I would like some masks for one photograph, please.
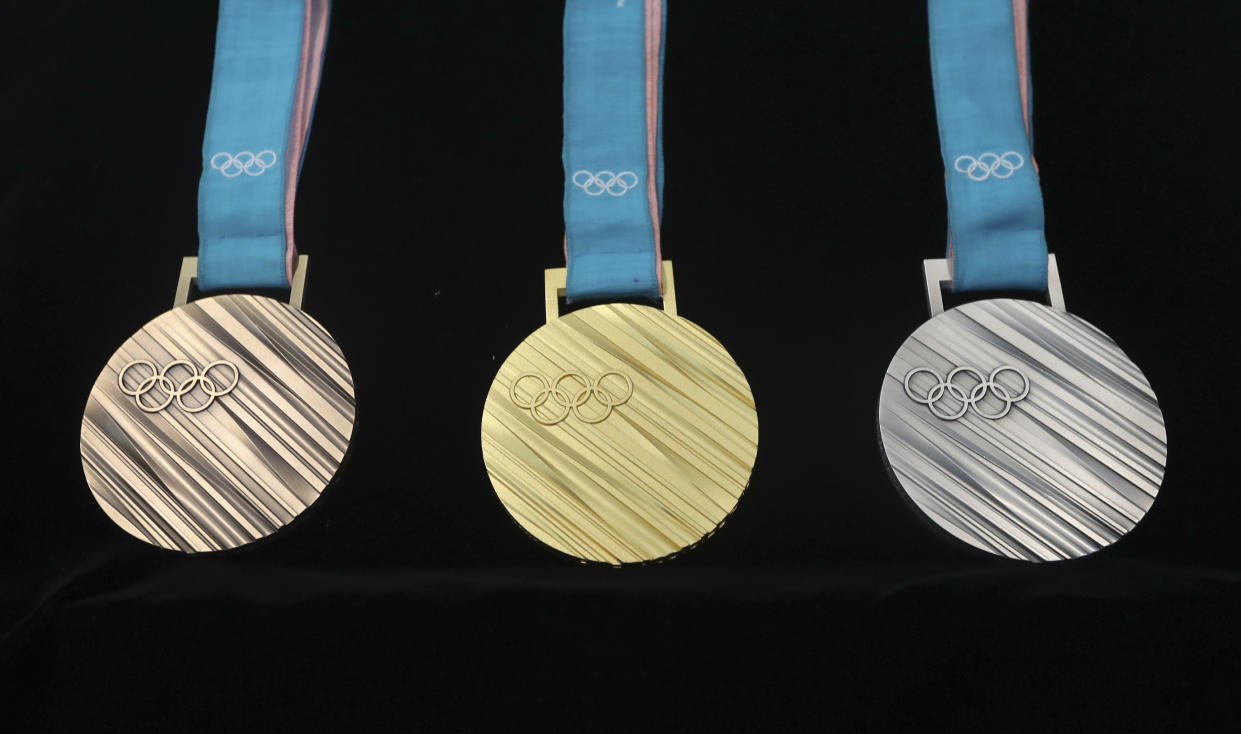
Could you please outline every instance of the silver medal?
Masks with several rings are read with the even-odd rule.
[[[1025,300],[997,299],[974,302],[934,315],[908,338],[890,362],[881,391],[878,420],[883,453],[898,486],[928,519],[951,535],[979,549],[1010,558],[1038,561],[1076,558],[1108,546],[1130,531],[1151,508],[1163,479],[1167,453],[1165,425],[1156,397],[1143,373],[1104,332],[1063,310],[1053,262],[1052,307]],[[933,314],[939,299],[938,281],[929,277]]]

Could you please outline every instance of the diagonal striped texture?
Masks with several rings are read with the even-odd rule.
[[[888,369],[880,397],[879,424],[882,449],[899,486],[931,521],[958,539],[991,553],[1018,559],[1053,560],[1083,556],[1115,542],[1138,523],[1152,505],[1163,478],[1167,452],[1163,418],[1155,396],[1143,374],[1109,337],[1079,318],[1030,301],[999,299],[971,303],[951,310],[923,324],[898,351]],[[1014,366],[1029,379],[1030,393],[999,420],[987,420],[971,410],[955,422],[938,418],[907,395],[903,382],[910,370],[926,366],[942,377],[957,366],[973,367],[985,375],[1000,365]],[[990,395],[984,412],[995,413],[1004,406]]]
[[[714,531],[731,513],[747,485],[757,452],[758,426],[753,396],[740,369],[716,339],[689,321],[646,306],[610,303],[573,312],[547,324],[526,339],[503,363],[488,395],[482,421],[482,453],[496,493],[515,520],[536,538],[558,550],[581,559],[616,564],[657,560],[689,547]],[[524,373],[542,374],[549,382],[567,370],[593,379],[608,371],[620,372],[632,380],[632,394],[599,423],[589,423],[572,414],[554,425],[543,425],[511,398],[510,387]],[[588,419],[603,414],[597,403],[583,408]],[[616,390],[623,386],[623,380],[609,378]]]
[[[226,295],[199,300],[165,313],[148,323],[114,354],[96,382],[87,403],[81,429],[81,454],[86,481],[106,514],[131,535],[154,545],[189,552],[218,550],[239,546],[276,532],[317,499],[342,462],[353,431],[355,406],[352,376],[339,347],[319,324],[296,308],[272,299],[247,295]],[[137,359],[161,366],[182,359],[200,368],[221,359],[238,367],[237,387],[198,413],[180,409],[175,401],[166,409],[147,414],[118,385],[118,373]],[[143,377],[126,375],[130,390]],[[203,399],[187,392],[187,405]]]

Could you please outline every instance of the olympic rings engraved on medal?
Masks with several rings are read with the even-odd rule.
[[[617,173],[605,170],[595,173],[585,170],[580,170],[573,174],[572,182],[590,196],[600,196],[605,192],[615,197],[623,196],[638,184],[638,177],[633,171],[624,171]]]
[[[908,397],[916,403],[926,405],[932,414],[943,420],[954,421],[964,416],[967,411],[972,409],[978,416],[990,420],[997,420],[1007,415],[1014,404],[1026,398],[1030,390],[1030,381],[1024,373],[1012,366],[1004,365],[995,368],[987,377],[973,367],[958,367],[949,372],[946,378],[941,379],[937,372],[927,367],[920,367],[910,370],[904,378],[904,388]],[[922,397],[917,396],[911,387],[911,380],[920,373],[927,373],[937,380]],[[1022,389],[1016,394],[995,379],[1004,372],[1013,372],[1022,380]],[[978,406],[989,395],[993,395],[1005,405],[997,412],[988,413]],[[968,390],[953,381],[961,373],[973,377],[979,382]],[[960,403],[960,407],[953,411],[936,408],[946,396]]]
[[[200,373],[196,366],[185,360],[176,360],[159,369],[149,360],[139,359],[129,363],[118,373],[118,386],[122,393],[132,396],[140,409],[148,413],[157,413],[168,407],[175,400],[178,406],[187,413],[196,413],[207,409],[216,398],[229,394],[239,382],[239,370],[234,364],[226,360],[218,360],[210,363]],[[130,371],[143,366],[151,373],[139,381],[136,387],[127,387],[125,380]],[[183,398],[197,388],[208,397],[200,404],[195,406],[187,405]],[[220,383],[210,374],[214,368],[218,372],[223,369],[232,371],[231,381]],[[178,367],[184,368],[190,374],[178,383],[168,374]],[[164,397],[156,403],[144,401],[143,396],[157,389]]]
[[[1009,151],[1000,155],[990,152],[984,153],[976,158],[969,155],[962,155],[957,157],[954,162],[954,169],[965,174],[974,181],[983,181],[989,178],[1006,179],[1012,176],[1015,171],[1023,167],[1025,161],[1023,156],[1015,151]]]
[[[271,150],[263,150],[256,154],[249,151],[243,151],[236,154],[225,152],[219,152],[212,156],[209,162],[212,168],[221,172],[223,176],[230,178],[236,177],[244,173],[249,176],[260,176],[277,161],[277,154]]]
[[[626,403],[633,394],[633,382],[627,375],[615,370],[610,370],[602,373],[593,381],[577,371],[564,371],[550,382],[540,374],[532,372],[521,373],[510,386],[510,399],[517,407],[528,411],[535,420],[545,426],[555,425],[563,421],[571,413],[584,423],[596,424],[608,419],[614,408]],[[603,407],[603,413],[596,415],[585,414],[582,409],[592,398]],[[518,392],[518,386],[524,382],[526,386],[538,385],[528,397]],[[605,383],[605,378],[613,377],[611,386]],[[623,390],[619,386],[617,378],[623,382]]]

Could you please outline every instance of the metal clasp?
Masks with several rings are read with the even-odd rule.
[[[942,291],[945,287],[951,290],[952,282],[951,265],[948,259],[927,259],[923,261],[925,282],[928,305],[932,318],[944,312]],[[1050,306],[1054,309],[1062,312],[1066,310],[1055,255],[1048,254],[1048,295]]]
[[[191,286],[196,281],[198,257],[191,256],[183,258],[174,301],[174,308],[187,304]],[[307,267],[308,267],[308,255],[299,254],[296,261],[289,296],[288,303],[294,307],[300,310],[304,293]]]
[[[547,324],[560,318],[560,301],[565,295],[567,276],[567,268],[551,268],[544,271],[545,279],[545,296],[546,318]],[[673,316],[677,316],[676,295],[672,260],[663,260],[661,264],[662,270],[663,310]]]

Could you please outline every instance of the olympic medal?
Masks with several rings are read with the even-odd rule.
[[[527,338],[503,363],[488,393],[482,418],[482,451],[492,484],[505,509],[531,535],[555,549],[578,558],[616,565],[662,559],[694,545],[719,527],[735,507],[748,484],[757,451],[758,425],[754,400],[744,374],[720,343],[688,320],[648,306],[609,303],[575,311],[550,321]]]
[[[166,312],[145,325],[116,351],[98,378],[87,401],[81,429],[80,448],[85,476],[96,500],[111,519],[128,533],[155,546],[188,552],[213,551],[237,547],[269,535],[289,523],[319,497],[341,465],[354,430],[355,404],[353,378],[341,351],[325,328],[297,308],[272,299],[249,295],[225,295],[198,300]]]
[[[1112,544],[1132,529],[1150,509],[1162,482],[1167,454],[1165,425],[1157,399],[1144,375],[1106,334],[1071,314],[1026,300],[994,299],[965,304],[930,319],[908,338],[889,365],[881,392],[878,419],[882,450],[897,485],[928,520],[954,537],[984,551],[1016,559],[1043,561],[1080,557]]]

